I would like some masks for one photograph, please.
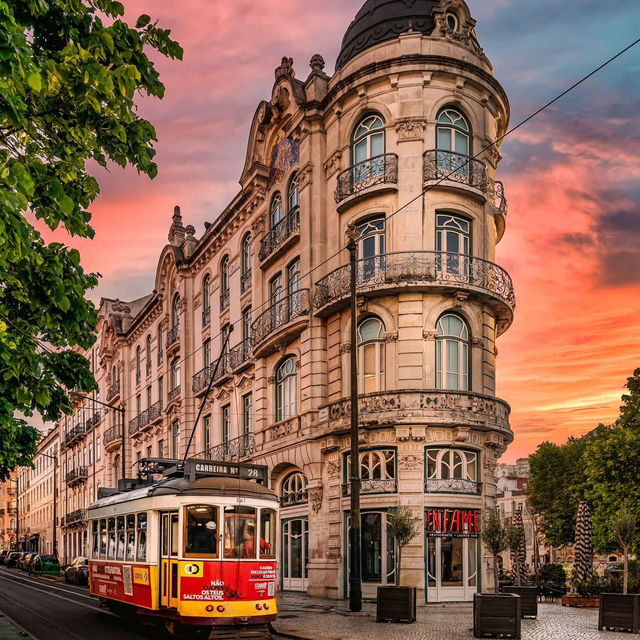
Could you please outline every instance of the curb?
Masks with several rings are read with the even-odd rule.
[[[0,636],[4,640],[11,639],[12,635],[16,640],[21,640],[25,638],[29,638],[35,640],[35,637],[28,632],[19,624],[5,613],[0,610]],[[9,630],[13,629],[16,633],[7,635],[2,632],[6,629]]]

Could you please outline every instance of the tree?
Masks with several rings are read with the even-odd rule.
[[[6,478],[11,467],[28,463],[35,451],[38,435],[25,421],[14,418],[16,411],[31,417],[36,410],[48,421],[72,411],[66,389],[91,390],[96,387],[87,360],[76,351],[92,346],[97,322],[94,305],[84,298],[87,290],[97,285],[97,276],[81,269],[79,252],[58,242],[46,242],[34,225],[65,229],[71,235],[92,238],[89,207],[99,193],[99,184],[89,171],[91,161],[105,168],[111,163],[124,167],[130,165],[153,179],[157,172],[153,143],[157,140],[153,125],[138,115],[134,99],[137,93],[162,98],[165,89],[147,53],[151,49],[171,58],[182,58],[182,48],[146,14],[139,17],[134,27],[123,21],[124,5],[113,0],[0,0],[0,479]]]
[[[526,553],[526,542],[521,513],[518,512],[520,518],[512,518],[511,520],[505,521],[503,525],[505,530],[506,540],[506,544],[511,553],[511,557],[514,564],[514,575],[517,586],[522,586],[522,576],[524,569],[524,557]]]
[[[612,523],[612,531],[623,552],[624,569],[623,576],[623,594],[628,594],[629,562],[629,550],[635,538],[636,530],[636,520],[635,516],[627,511],[621,511]]]
[[[400,585],[400,578],[402,551],[405,546],[418,535],[420,528],[420,520],[414,517],[411,509],[407,506],[399,506],[391,509],[387,512],[387,520],[388,534],[395,538],[398,549],[398,555],[396,565],[397,584]]]
[[[493,508],[487,510],[486,514],[483,520],[481,536],[483,542],[493,556],[494,582],[494,591],[497,596],[499,586],[498,571],[498,558],[500,554],[508,548],[508,533],[497,509]]]

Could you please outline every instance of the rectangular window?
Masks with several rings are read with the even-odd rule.
[[[148,409],[152,406],[152,390],[151,386],[148,386],[146,390],[146,405]]]
[[[126,561],[134,561],[135,559],[135,515],[126,515]]]
[[[146,512],[137,514],[137,561],[146,561],[147,533],[147,514]]]
[[[100,559],[104,560],[107,556],[107,523],[106,519],[99,520],[100,540]]]
[[[218,508],[213,506],[199,506],[195,505],[185,507],[184,514],[185,525],[184,536],[184,555],[195,557],[218,557]]]
[[[276,514],[275,510],[267,509],[262,509],[260,513],[260,559],[275,559],[276,526]]]
[[[116,531],[115,529],[116,521],[114,517],[110,517],[107,521],[108,547],[107,550],[107,559],[111,560],[115,559],[116,549]]]
[[[253,433],[253,419],[252,398],[252,394],[250,393],[242,396],[243,418],[243,434],[246,435]]]
[[[255,542],[256,534],[256,510],[251,507],[234,506],[225,509],[224,516],[224,558],[256,558]]]
[[[164,387],[163,376],[158,377],[158,399],[160,403],[160,407],[163,407],[164,399]]]
[[[125,546],[125,516],[117,516],[117,551],[116,560],[124,560]]]
[[[94,460],[93,459],[93,445],[91,442],[89,445],[89,463],[90,465],[93,464]]]
[[[178,420],[175,420],[172,425],[172,458],[178,458],[180,454],[180,425]]]
[[[210,449],[211,445],[211,431],[210,433],[211,425],[211,416],[209,415],[204,417],[203,423],[204,437],[204,450],[207,451]]]
[[[164,440],[162,439],[161,438],[158,442],[158,456],[159,458],[163,458],[164,456]]]
[[[96,441],[96,460],[97,460],[101,459],[101,439],[99,436]]]
[[[97,559],[99,556],[99,521],[95,519],[92,523],[92,558]]]
[[[146,452],[146,456],[147,458],[151,458],[152,456],[152,447],[150,444],[147,448]]]
[[[222,407],[222,439],[223,443],[228,443],[230,439],[231,421],[231,405],[226,405]]]

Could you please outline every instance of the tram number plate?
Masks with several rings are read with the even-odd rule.
[[[236,503],[239,504],[245,504],[246,502],[246,498],[241,497],[237,497],[236,499]]]

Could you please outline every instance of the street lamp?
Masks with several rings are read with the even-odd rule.
[[[350,264],[351,349],[350,358],[351,441],[350,466],[350,517],[351,525],[349,534],[350,552],[349,601],[350,610],[354,612],[362,611],[361,548],[360,509],[360,474],[359,451],[358,404],[357,352],[357,339],[356,256],[358,232],[354,224],[350,224],[347,230],[347,248],[349,252]]]

